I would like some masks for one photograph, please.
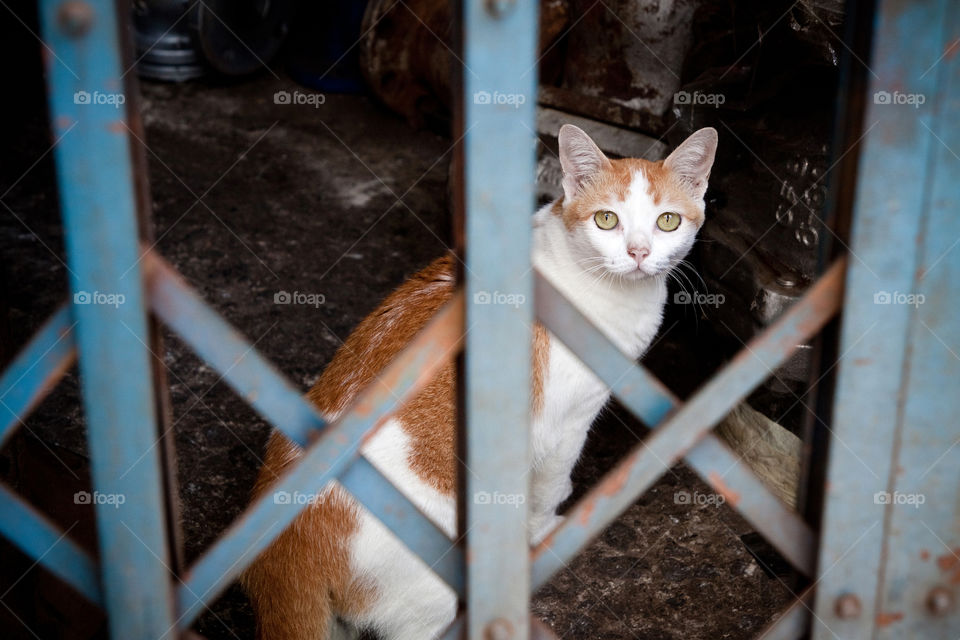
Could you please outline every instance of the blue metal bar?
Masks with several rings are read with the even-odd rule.
[[[664,385],[644,368],[622,353],[547,281],[539,274],[536,279],[536,300],[538,317],[545,326],[604,381],[627,408],[648,425],[657,427],[680,403]],[[809,576],[813,573],[814,555],[814,536],[809,527],[796,512],[782,503],[725,444],[712,434],[707,434],[702,441],[687,454],[686,461],[706,482],[723,495],[795,566]],[[833,266],[833,278],[839,279],[844,263]]]
[[[0,416],[0,448],[19,424],[30,412],[39,401],[47,395],[75,361],[76,351],[72,329],[73,321],[69,306],[64,304],[50,317],[0,376]]]
[[[891,623],[880,628],[876,637],[882,640],[909,637],[953,637],[960,628],[960,610],[955,605],[956,586],[960,581],[960,529],[960,505],[957,500],[957,481],[960,468],[960,397],[956,394],[960,373],[960,321],[957,314],[960,297],[960,177],[960,127],[957,120],[957,108],[960,103],[960,61],[954,55],[929,73],[938,75],[939,90],[931,99],[933,113],[928,122],[934,146],[930,161],[928,186],[924,198],[919,267],[914,273],[917,306],[912,307],[898,443],[893,460],[885,546],[886,564],[882,575],[881,598],[877,608]],[[953,41],[960,30],[960,14],[955,3],[946,18],[943,34]]]
[[[539,2],[475,1],[462,3],[462,71],[461,120],[463,128],[463,224],[465,240],[465,285],[468,302],[466,345],[462,370],[462,423],[465,466],[461,468],[460,524],[467,543],[467,637],[471,640],[494,637],[529,638],[529,556],[526,497],[529,483],[529,424],[533,325],[530,216],[535,208],[535,116],[537,64],[535,60]],[[510,496],[507,503],[474,499],[483,494]]]
[[[150,303],[155,313],[209,364],[221,374],[235,392],[247,402],[263,417],[282,431],[290,439],[304,448],[326,424],[318,412],[242,335],[226,322],[201,299],[172,267],[152,251],[145,250],[143,261]]]
[[[942,637],[940,624],[957,624],[956,611],[934,622],[924,600],[938,577],[948,584],[950,575],[937,576],[938,568],[924,565],[921,547],[935,560],[940,542],[956,544],[955,466],[942,478],[935,467],[922,481],[920,476],[957,438],[956,364],[924,323],[949,346],[956,337],[957,254],[944,253],[957,236],[956,162],[939,147],[956,143],[956,80],[941,98],[948,70],[955,77],[957,61],[944,53],[953,46],[956,4],[943,0],[908,3],[880,0],[877,7],[863,127],[868,129],[859,147],[859,171],[855,187],[850,264],[839,349],[843,356],[838,365],[826,483],[812,638],[855,640],[910,636],[922,621],[930,637]],[[898,491],[927,492],[941,499],[924,509],[915,504],[892,505]],[[928,295],[919,312],[915,306],[918,295]],[[915,571],[906,570],[905,563],[918,565]]]
[[[43,515],[4,485],[0,485],[0,532],[31,558],[72,587],[94,604],[101,605],[103,597],[96,564],[93,558]]]
[[[371,512],[429,567],[455,591],[462,596],[464,592],[463,551],[421,512],[372,465],[361,455],[337,481]]]
[[[272,497],[278,493],[312,493],[321,490],[328,482],[344,472],[354,460],[363,440],[409,397],[431,381],[435,373],[457,353],[462,337],[463,297],[459,292],[437,314],[408,346],[382,373],[377,384],[373,384],[361,393],[348,412],[327,427],[318,441],[311,445],[299,462],[264,493],[190,569],[178,591],[178,625],[181,630],[187,629],[206,604],[212,602],[260,552],[272,542],[306,505],[277,502]]]
[[[138,232],[125,105],[122,59],[115,3],[110,0],[43,0],[40,4],[42,35],[52,54],[44,57],[53,135],[61,139],[54,151],[73,299],[73,312],[86,418],[94,495],[107,497],[95,505],[103,587],[111,637],[163,639],[175,636],[160,465],[154,445],[157,437],[149,355],[144,345],[148,340],[141,272],[137,267]],[[114,506],[121,495],[124,504]]]
[[[533,552],[533,587],[537,588],[543,584],[575,554],[685,454],[747,394],[784,362],[799,344],[818,332],[839,306],[842,295],[843,265],[838,262],[817,283],[774,324],[752,340],[738,355],[648,438],[636,447],[583,498],[568,512],[565,520]]]

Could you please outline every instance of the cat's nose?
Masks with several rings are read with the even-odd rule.
[[[650,251],[648,248],[644,247],[629,246],[628,249],[628,254],[637,262],[638,268],[645,258],[649,255]]]

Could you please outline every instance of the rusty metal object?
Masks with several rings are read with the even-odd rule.
[[[92,24],[94,12],[91,6],[87,3],[80,0],[70,0],[59,7],[57,18],[59,26],[66,34],[75,37],[80,36],[87,32]]]
[[[952,610],[954,603],[954,597],[952,591],[942,586],[932,588],[928,595],[926,603],[930,613],[937,616],[943,615]]]
[[[859,598],[853,594],[844,594],[838,598],[835,604],[835,612],[838,617],[842,619],[849,620],[857,618],[861,615],[862,606]]]
[[[629,108],[659,116],[666,115],[681,84],[681,73],[685,58],[691,46],[692,22],[698,0],[677,0],[670,2],[655,0],[615,0],[599,4],[591,0],[571,0],[572,12],[581,20],[568,36],[567,53],[564,68],[563,86],[581,93],[602,98]]]
[[[360,44],[360,64],[365,77],[373,92],[389,107],[403,116],[415,127],[447,128],[452,108],[452,81],[455,73],[470,73],[453,49],[453,20],[449,3],[444,0],[415,0],[399,3],[382,0],[371,0],[365,13]],[[552,59],[551,45],[568,26],[570,11],[566,0],[541,0],[538,56],[546,56],[541,62],[541,67]],[[497,3],[494,11],[509,10]]]

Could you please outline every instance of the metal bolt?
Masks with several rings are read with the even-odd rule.
[[[497,618],[489,623],[485,630],[485,640],[512,640],[514,633],[513,625],[508,620],[501,618]]]
[[[61,29],[67,34],[71,36],[77,37],[82,35],[88,31],[93,21],[93,9],[89,4],[80,0],[69,0],[61,5],[58,11],[57,16],[58,23]]]
[[[797,282],[792,276],[788,275],[781,275],[776,280],[779,285],[787,288],[791,288],[796,286]]]
[[[853,594],[844,594],[837,598],[835,605],[835,612],[838,617],[842,619],[854,619],[859,617],[862,609],[861,603],[858,597]]]
[[[485,5],[488,12],[495,18],[501,18],[508,14],[516,5],[516,0],[486,0]]]
[[[946,614],[953,607],[953,595],[951,591],[944,587],[941,586],[932,588],[927,597],[927,608],[932,614],[937,616]]]

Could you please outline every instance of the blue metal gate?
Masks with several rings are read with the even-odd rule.
[[[684,460],[813,583],[767,632],[766,637],[797,638],[814,619],[814,637],[903,637],[958,629],[952,591],[960,580],[956,490],[957,395],[948,386],[960,379],[960,326],[952,316],[960,296],[960,225],[957,176],[960,129],[954,121],[960,95],[960,62],[949,54],[959,23],[947,0],[920,3],[880,2],[867,96],[890,91],[930,96],[923,110],[873,100],[866,108],[865,132],[855,153],[861,157],[850,255],[830,265],[806,295],[683,404],[652,375],[625,356],[531,268],[529,214],[533,207],[536,2],[473,0],[462,5],[463,84],[457,125],[464,134],[458,199],[463,288],[341,418],[329,423],[153,251],[140,246],[130,149],[131,113],[108,104],[86,104],[75,96],[122,93],[123,66],[114,3],[103,0],[42,0],[41,7],[53,132],[62,139],[55,149],[72,295],[123,295],[124,305],[64,304],[0,377],[1,443],[79,356],[95,490],[127,496],[124,511],[98,503],[99,563],[8,488],[0,486],[0,533],[108,613],[112,638],[176,638],[306,506],[259,499],[176,581],[172,580],[160,459],[151,450],[158,433],[148,349],[148,310],[175,331],[259,413],[307,451],[298,465],[275,483],[275,491],[314,493],[334,477],[460,595],[464,609],[445,637],[516,639],[553,636],[528,614],[529,595],[677,462]],[[523,429],[528,413],[532,325],[538,320],[603,379],[622,403],[655,431],[599,482],[536,549],[528,549],[524,510],[481,508],[466,498],[480,492],[526,494],[528,446]],[[710,429],[839,311],[844,310],[821,540],[805,519],[778,500]],[[362,439],[449,360],[462,353],[462,447],[471,473],[461,475],[459,540],[451,541],[357,453]],[[489,291],[510,292],[536,304],[474,305],[475,295]],[[489,105],[470,98],[484,90],[525,96],[520,105]],[[922,495],[938,508],[919,511],[896,495]],[[922,295],[929,304],[897,304],[899,295]]]

